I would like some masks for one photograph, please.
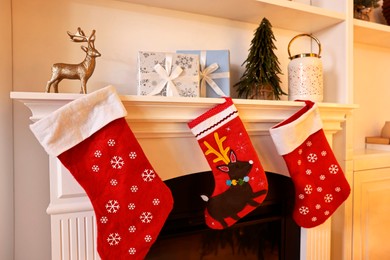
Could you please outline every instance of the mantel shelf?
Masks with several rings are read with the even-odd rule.
[[[167,134],[169,129],[168,123],[177,123],[184,124],[185,128],[180,129],[180,132],[190,134],[189,130],[185,124],[217,104],[222,103],[224,99],[214,98],[194,98],[174,97],[144,96],[122,95],[121,99],[128,112],[126,118],[128,122],[149,124],[154,123],[160,123],[162,128],[154,129],[150,129],[147,131],[158,131]],[[248,130],[257,132],[268,130],[269,124],[275,124],[290,116],[302,107],[302,103],[290,101],[275,101],[259,100],[233,99],[240,113],[240,116],[244,123],[253,124],[263,124],[264,127]],[[11,92],[11,98],[22,102],[31,110],[32,114],[29,120],[36,121],[45,116],[69,102],[82,96],[82,94],[51,93],[29,92]],[[340,124],[345,121],[345,116],[357,105],[347,104],[325,103],[319,103],[322,118],[326,129],[330,131],[339,131],[341,128]],[[142,129],[142,133],[146,134],[146,129]],[[134,129],[136,133],[138,129]]]
[[[187,1],[165,0],[119,0],[125,2],[153,7],[168,9],[216,17],[258,24],[264,16],[268,18],[274,27],[285,29],[310,33],[316,32],[341,22],[345,21],[345,15],[346,14],[300,3],[283,0],[215,0],[211,1],[207,0]]]

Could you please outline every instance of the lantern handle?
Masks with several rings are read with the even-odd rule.
[[[321,52],[321,44],[319,40],[314,36],[310,34],[300,34],[298,35],[297,35],[291,39],[288,45],[288,51],[289,59],[291,59],[291,60],[298,57],[301,57],[302,55],[294,55],[292,58],[290,51],[290,47],[293,41],[298,38],[301,37],[306,36],[311,38],[316,41],[316,42],[318,45],[318,54],[311,54],[313,53],[303,55],[304,56],[315,56],[319,58],[322,56],[320,56]]]

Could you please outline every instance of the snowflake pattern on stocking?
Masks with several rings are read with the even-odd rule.
[[[145,169],[141,175],[143,179],[145,182],[149,182],[153,181],[153,180],[156,176],[153,170],[149,169]]]
[[[133,226],[130,226],[128,230],[129,230],[130,233],[135,233],[137,229],[136,226],[132,225]]]
[[[117,245],[118,245],[121,239],[121,238],[118,233],[112,233],[108,236],[107,241],[108,242],[110,246]]]
[[[92,173],[99,174],[98,176],[110,175],[107,179],[107,185],[114,189],[119,189],[124,185],[129,185],[125,188],[135,197],[143,196],[144,192],[157,176],[153,169],[149,168],[144,169],[140,174],[134,174],[135,182],[128,182],[122,181],[125,175],[121,174],[127,164],[131,165],[138,163],[139,160],[142,160],[142,156],[139,156],[138,151],[133,150],[129,150],[125,152],[119,152],[119,143],[113,138],[107,138],[105,147],[100,147],[91,151],[92,163],[90,167]],[[128,226],[128,232],[136,237],[143,229],[140,224],[147,224],[152,223],[154,211],[152,210],[162,206],[159,197],[151,197],[147,204],[143,200],[125,201],[114,195],[101,206],[105,209],[105,215],[98,216],[100,224],[105,225],[110,222],[112,218],[116,218],[118,212],[122,210],[121,205],[126,205],[128,212],[135,212],[139,208],[144,209],[138,217],[134,216],[134,223]],[[124,242],[120,232],[113,230],[109,230],[106,241],[110,247],[114,247]],[[152,234],[145,234],[143,238],[144,243],[150,243],[154,240]],[[137,255],[137,246],[128,247],[128,255]],[[104,170],[106,164],[112,170]]]
[[[305,193],[307,194],[311,194],[313,189],[312,190],[312,186],[310,185],[306,185],[305,189]]]
[[[132,249],[131,247],[128,251],[130,255],[135,255],[136,251],[136,249],[132,247]]]
[[[140,215],[140,219],[142,223],[151,223],[151,222],[153,218],[152,213],[150,212],[144,212]]]
[[[303,215],[307,215],[309,212],[309,208],[304,206],[302,206],[299,210],[299,212]]]
[[[108,218],[106,216],[102,216],[100,219],[100,221],[102,224],[106,224],[108,222]]]
[[[117,200],[109,200],[105,206],[106,209],[108,213],[117,213],[118,209],[119,211],[120,206]]]
[[[145,242],[149,242],[148,243],[152,241],[152,236],[148,235],[147,234],[144,238]]]
[[[309,154],[307,158],[308,162],[315,163],[317,160],[318,159],[316,154],[314,153],[310,153],[312,154]]]
[[[326,194],[324,198],[324,200],[327,204],[328,203],[332,202],[333,198],[332,194]]]
[[[92,167],[92,171],[95,172],[99,172],[99,170],[100,170],[98,165],[93,165]]]
[[[136,152],[130,152],[129,154],[129,158],[134,160],[134,158],[135,160],[137,156]]]
[[[113,139],[109,139],[107,142],[108,146],[112,146],[111,147],[115,146],[115,140]]]
[[[124,163],[124,161],[122,157],[120,156],[113,156],[110,162],[112,167],[112,168],[117,169],[121,169],[123,167]]]
[[[134,210],[136,206],[135,203],[129,203],[128,208],[130,210]]]
[[[338,171],[339,170],[337,165],[333,164],[329,167],[329,172],[332,174],[336,174]]]
[[[102,156],[102,152],[100,150],[96,150],[94,154],[94,155],[96,158],[100,158]]]
[[[299,167],[303,167],[303,173],[307,176],[306,181],[299,184],[297,192],[298,192],[299,206],[298,211],[301,216],[308,216],[310,221],[314,223],[318,220],[321,214],[326,216],[330,214],[330,209],[334,200],[335,194],[342,191],[341,187],[337,186],[332,188],[328,188],[332,176],[339,174],[340,170],[338,165],[333,162],[329,162],[327,166],[327,158],[331,153],[323,149],[318,150],[318,144],[312,140],[308,140],[296,150],[296,162]],[[320,165],[324,167],[324,171],[318,170],[321,169]],[[313,199],[316,203],[312,204]],[[320,183],[324,183],[324,185],[320,185]]]

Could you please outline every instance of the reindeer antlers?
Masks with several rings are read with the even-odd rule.
[[[89,37],[87,37],[83,31],[79,26],[77,29],[77,32],[74,34],[68,31],[67,33],[73,42],[94,42],[95,38],[95,31],[94,29]]]
[[[230,147],[228,147],[225,149],[223,149],[223,143],[226,139],[226,136],[225,136],[220,139],[218,134],[216,131],[214,134],[214,138],[218,146],[219,150],[219,152],[216,151],[208,142],[204,141],[204,145],[209,149],[205,152],[205,155],[207,155],[211,153],[216,155],[218,157],[213,160],[214,164],[215,163],[219,161],[223,161],[227,165],[230,161],[228,154]]]

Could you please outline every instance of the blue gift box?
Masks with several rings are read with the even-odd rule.
[[[201,97],[213,97],[230,96],[230,55],[229,50],[180,50],[176,53],[191,54],[195,54],[199,55],[200,67],[200,87]]]

